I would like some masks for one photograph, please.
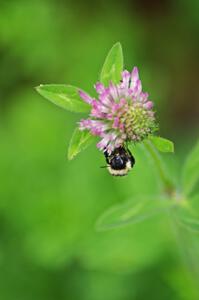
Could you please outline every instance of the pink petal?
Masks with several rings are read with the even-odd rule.
[[[84,119],[80,121],[79,124],[79,129],[82,130],[86,129],[90,129],[91,125],[91,120],[87,119],[84,120]]]
[[[98,136],[102,136],[100,135],[104,132],[99,128],[92,128],[91,131],[92,134]]]
[[[120,107],[122,107],[126,105],[127,103],[126,99],[125,98],[121,98],[123,99],[120,99],[119,103]]]
[[[122,81],[120,85],[120,87],[125,89],[125,90],[129,88],[129,83],[131,74],[130,76],[130,73],[126,70],[125,69],[122,73]]]
[[[93,100],[93,98],[88,95],[88,94],[81,90],[79,90],[79,94],[80,96],[86,103],[91,104]]]
[[[148,101],[142,106],[148,110],[152,109],[153,105],[153,102],[152,101]]]
[[[135,88],[136,84],[139,79],[139,77],[138,68],[136,67],[134,67],[131,74],[131,79],[130,88],[133,89]]]
[[[102,112],[97,109],[93,108],[91,111],[90,116],[92,116],[96,118],[106,119],[104,118],[106,118],[106,114]]]
[[[121,138],[117,138],[115,142],[115,147],[117,148],[124,144],[124,140]]]
[[[120,107],[119,103],[114,103],[112,106],[112,111],[111,109],[112,113],[118,112],[117,111]]]
[[[119,126],[119,119],[120,118],[116,117],[115,116],[113,124],[113,128],[118,128]]]
[[[109,149],[111,147],[111,144],[113,149],[114,142],[117,136],[115,132],[110,132],[112,133],[105,134],[103,138],[97,145],[98,148],[102,150],[106,149],[105,148]],[[107,148],[108,146],[109,148]]]
[[[111,83],[110,82],[109,88],[109,92],[113,99],[116,100],[117,100],[118,96],[118,93],[117,86]]]
[[[92,106],[94,110],[98,111],[99,115],[101,113],[108,113],[110,111],[109,106],[108,108],[105,104],[100,101],[98,101],[94,100],[92,104]]]
[[[141,103],[142,102],[146,102],[148,98],[148,93],[145,93],[141,92],[140,95],[139,99]]]
[[[102,93],[99,97],[100,102],[104,105],[110,108],[112,106],[113,100],[110,99],[110,96],[108,88],[107,90]]]
[[[115,144],[113,143],[109,143],[106,148],[107,151],[110,155],[112,153],[115,148]]]
[[[103,84],[99,82],[98,81],[95,85],[95,88],[98,94],[102,94],[105,90],[105,88]]]
[[[109,137],[107,134],[98,144],[97,142],[97,146],[100,150],[104,150],[109,142]]]
[[[142,89],[142,85],[140,80],[137,80],[136,87],[137,91],[137,95],[139,95],[141,93]]]

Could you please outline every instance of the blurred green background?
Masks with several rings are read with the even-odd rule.
[[[0,1],[0,299],[5,300],[52,300],[56,299],[85,300],[107,300],[154,299],[197,300],[197,287],[184,261],[173,231],[166,216],[160,215],[141,223],[115,230],[101,233],[95,231],[95,222],[99,215],[109,206],[139,195],[155,194],[160,189],[153,170],[145,157],[137,155],[135,169],[125,178],[112,178],[106,170],[98,168],[105,163],[103,156],[93,145],[71,162],[66,160],[67,147],[76,122],[84,116],[66,112],[48,102],[36,93],[34,87],[41,83],[68,83],[81,87],[91,93],[107,53],[115,42],[120,41],[123,47],[125,60],[125,67],[130,70],[135,65],[139,67],[144,90],[149,92],[151,99],[155,102],[160,126],[160,134],[175,141],[176,149],[175,157],[165,154],[165,160],[173,176],[178,173],[189,150],[195,142],[198,132],[199,100],[198,78],[199,60],[199,2],[195,0],[111,1],[16,0]]]

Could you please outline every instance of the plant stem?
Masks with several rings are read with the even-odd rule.
[[[161,181],[163,186],[163,190],[166,195],[169,196],[173,195],[175,193],[175,189],[174,185],[168,175],[165,169],[165,167],[160,155],[158,152],[149,140],[144,140],[143,145],[144,143],[145,148],[147,151],[151,156],[153,160],[157,170],[159,174],[159,177]]]
[[[171,226],[173,232],[181,253],[189,274],[191,275],[193,281],[193,285],[196,285],[196,290],[193,286],[193,291],[196,295],[197,300],[199,296],[198,293],[199,293],[197,288],[199,281],[199,267],[198,260],[199,262],[198,247],[199,243],[195,236],[183,228],[182,229],[176,220],[177,217],[174,212],[172,208],[168,209],[168,214],[170,218]],[[180,205],[182,195],[177,195],[176,188],[171,179],[168,175],[165,169],[164,161],[162,160],[161,156],[153,145],[148,139],[143,142],[145,148],[152,158],[158,172],[163,188],[164,193],[170,198],[174,200],[176,204]]]

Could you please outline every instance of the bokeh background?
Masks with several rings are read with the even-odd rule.
[[[146,158],[136,157],[137,165],[127,178],[113,178],[103,169],[98,168],[105,163],[103,156],[93,145],[71,162],[66,160],[67,147],[76,122],[84,116],[66,112],[48,102],[35,92],[34,87],[41,83],[69,83],[83,88],[93,94],[93,84],[97,81],[101,67],[108,51],[116,41],[120,41],[123,47],[125,60],[125,67],[130,70],[135,65],[139,67],[144,90],[149,92],[158,112],[161,135],[175,141],[176,149],[175,156],[165,155],[165,160],[173,176],[180,173],[182,164],[188,152],[194,144],[198,135],[199,99],[198,79],[199,61],[199,2],[195,0],[112,1],[100,0],[95,1],[23,0],[0,0],[0,296],[4,300],[52,300],[57,299],[84,300],[139,300],[148,298],[166,300],[197,300],[198,283],[194,282],[190,269],[184,262],[182,252],[166,216],[161,215],[138,224],[107,232],[95,232],[95,221],[102,212],[110,206],[141,194],[155,194],[159,187],[153,171]]]

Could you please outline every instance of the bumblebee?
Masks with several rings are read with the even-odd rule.
[[[109,171],[111,175],[116,176],[123,176],[128,174],[128,173],[133,167],[135,163],[135,160],[129,149],[122,146],[120,146],[112,151],[110,154],[105,149],[104,153],[107,164],[108,171]]]

